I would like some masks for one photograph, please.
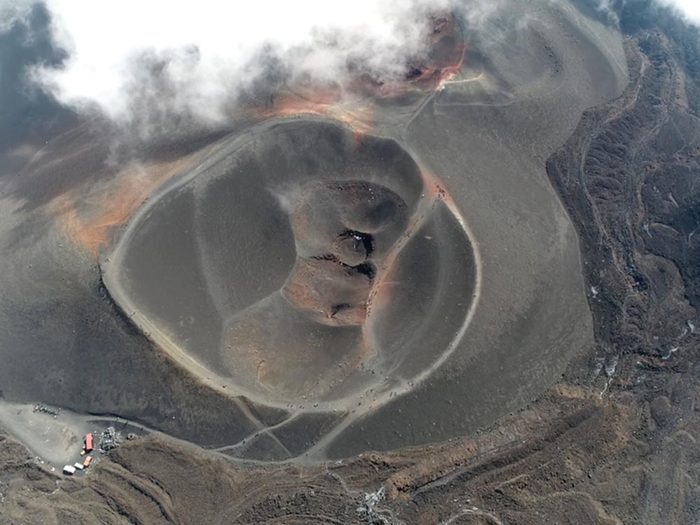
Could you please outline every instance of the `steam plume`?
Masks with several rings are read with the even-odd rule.
[[[193,115],[207,121],[222,120],[229,105],[263,75],[312,79],[317,82],[342,84],[350,70],[359,70],[378,79],[389,79],[405,73],[406,59],[424,54],[429,30],[428,12],[449,9],[450,0],[355,0],[351,2],[317,0],[222,3],[210,0],[200,0],[194,5],[182,2],[124,0],[117,2],[99,2],[68,0],[48,0],[47,4],[53,17],[53,32],[56,43],[68,51],[69,57],[63,68],[41,68],[34,71],[34,78],[49,89],[62,103],[81,109],[95,107],[116,121],[126,122],[147,111],[159,115],[170,113]]]
[[[673,7],[676,10],[687,20],[697,25],[700,25],[700,2],[697,0],[659,0],[662,5]]]
[[[149,129],[171,125],[173,116],[215,123],[223,122],[240,97],[255,90],[262,79],[268,87],[290,80],[332,84],[342,90],[350,75],[364,74],[378,81],[392,80],[406,73],[407,63],[426,55],[431,27],[428,15],[458,9],[466,16],[471,37],[475,35],[490,16],[509,4],[501,0],[269,0],[253,2],[223,2],[200,0],[196,3],[153,0],[146,2],[130,0],[96,2],[88,0],[44,0],[52,18],[52,34],[55,45],[69,53],[64,65],[36,65],[29,75],[61,103],[80,111],[99,111],[118,123]],[[0,0],[0,30],[38,0]],[[700,4],[695,0],[657,0],[663,5],[674,5],[688,19],[700,23]],[[602,10],[613,0],[597,0]]]

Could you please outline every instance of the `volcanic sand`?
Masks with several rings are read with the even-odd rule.
[[[507,19],[494,22],[492,41],[474,42],[463,70],[419,104],[396,108],[385,102],[376,112],[372,133],[355,143],[356,134],[336,122],[308,119],[273,120],[231,133],[212,157],[163,188],[133,218],[115,250],[104,262],[105,282],[123,312],[188,373],[236,402],[226,405],[206,389],[191,386],[180,372],[143,381],[139,367],[124,373],[136,397],[132,400],[118,384],[119,370],[96,366],[90,400],[77,395],[73,386],[48,379],[59,401],[150,419],[153,425],[203,443],[231,444],[231,455],[281,460],[307,450],[312,457],[339,457],[374,448],[385,449],[443,439],[475,430],[532,399],[558,377],[570,356],[592,344],[591,323],[582,283],[577,238],[544,173],[544,160],[570,135],[583,109],[617,96],[627,79],[619,35],[565,3],[522,6],[514,2]],[[14,261],[4,276],[3,348],[30,348],[10,319],[9,301],[50,292],[57,298],[80,296],[44,280],[14,278],[24,271],[27,253],[52,255],[54,259],[34,258],[37,266],[70,257],[50,235],[27,251],[4,252]],[[383,223],[388,253],[367,254],[368,232],[353,226],[316,238],[298,224],[316,221],[303,207],[325,209],[323,216],[344,217],[341,208],[362,216],[357,206],[371,190],[400,209]],[[60,347],[76,348],[71,323],[36,322],[32,341],[42,340],[40,369],[61,370]],[[81,332],[81,344],[101,344],[115,362],[120,340],[129,342],[129,352],[146,347],[129,335],[107,340],[99,328]],[[315,371],[288,370],[303,354],[304,344],[292,344],[307,336],[323,342],[312,359]],[[13,379],[20,357],[11,355],[2,379],[6,393],[26,397],[28,386]],[[317,283],[319,275],[332,284],[292,306],[289,300],[301,282]],[[281,164],[272,170],[249,171],[245,162],[266,151],[269,155],[255,161]],[[254,354],[233,344],[240,340],[262,347],[260,355],[240,360],[232,357]],[[62,263],[63,272],[89,273],[85,260],[73,257],[74,266]],[[397,232],[409,232],[409,238],[392,259]],[[346,357],[341,370],[331,372],[335,348]],[[336,182],[357,195],[344,200],[333,193]],[[371,299],[368,319],[358,325],[364,295]],[[5,201],[3,215],[16,219],[17,201]],[[277,140],[301,143],[272,155]],[[269,361],[252,376],[249,369],[263,353]],[[170,423],[173,406],[181,406],[186,418]],[[332,153],[315,156],[301,153],[315,145]],[[345,159],[327,172],[312,162],[330,162]],[[98,327],[114,314],[100,306]],[[157,401],[162,385],[170,385],[171,397]],[[144,366],[155,359],[148,353],[132,360]],[[82,318],[70,319],[82,326],[94,310],[86,307]],[[147,369],[165,375],[166,366],[149,364]],[[328,374],[316,385],[309,379],[319,371]],[[292,334],[284,349],[274,338]],[[290,312],[299,316],[300,324],[289,326]],[[529,24],[517,25],[527,9]],[[351,281],[341,271],[352,266]],[[362,281],[376,270],[371,284]],[[503,27],[522,27],[504,34]]]
[[[263,403],[308,410],[343,409],[365,396],[379,398],[438,363],[466,322],[479,277],[467,235],[432,180],[395,141],[366,136],[358,140],[352,131],[331,123],[297,120],[289,122],[268,122],[233,140],[212,160],[172,188],[135,218],[112,256],[104,279],[115,300],[164,347],[174,353],[180,363],[195,363],[197,373],[230,392],[243,393]]]

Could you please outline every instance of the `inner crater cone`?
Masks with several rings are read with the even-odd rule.
[[[302,197],[290,214],[290,222],[294,233],[297,256],[296,262],[281,293],[293,307],[305,312],[316,322],[332,326],[355,326],[364,324],[371,292],[377,276],[377,268],[383,264],[386,255],[405,230],[408,220],[408,207],[401,197],[386,187],[366,181],[334,181],[313,184],[302,192]]]
[[[450,349],[465,320],[474,288],[475,268],[471,244],[443,190],[438,191],[409,154],[395,140],[366,136],[359,141],[353,131],[334,123],[299,119],[261,125],[253,132],[232,138],[211,161],[160,197],[133,220],[115,252],[110,290],[123,309],[138,312],[161,339],[161,346],[192,372],[228,386],[227,393],[244,395],[275,406],[347,407],[350,401],[369,391],[379,395],[427,371]]]

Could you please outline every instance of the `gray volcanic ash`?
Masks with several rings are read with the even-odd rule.
[[[90,19],[94,5],[55,1],[1,6],[0,67],[0,209],[0,522],[285,523],[691,523],[698,522],[698,242],[697,185],[700,100],[700,37],[671,11],[646,1],[516,0],[447,2],[436,5],[420,0],[347,3],[285,3],[276,11],[259,2],[228,12],[174,4],[156,36],[152,18],[163,6],[141,5],[138,18],[121,2],[108,27]]]

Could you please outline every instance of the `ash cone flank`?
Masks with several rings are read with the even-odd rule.
[[[590,344],[590,317],[582,290],[576,238],[536,159],[546,157],[572,131],[579,110],[615,95],[625,76],[600,50],[600,42],[609,44],[613,56],[619,44],[601,25],[577,29],[573,46],[570,29],[579,27],[575,12],[547,7],[518,37],[480,49],[479,59],[466,63],[435,93],[426,92],[418,103],[404,105],[403,100],[376,93],[370,116],[309,98],[304,106],[274,100],[266,117],[294,115],[295,119],[265,121],[234,133],[211,160],[136,214],[114,252],[105,279],[112,295],[177,363],[226,395],[242,394],[258,402],[303,414],[316,411],[348,411],[351,417],[303,447],[313,454],[342,456],[366,449],[364,428],[373,427],[370,447],[388,448],[406,443],[401,421],[408,421],[414,432],[407,442],[426,442],[482,422],[518,406],[557,377],[571,354]],[[426,404],[438,406],[446,397],[465,401],[430,413],[431,424],[423,421]],[[532,115],[556,115],[548,127],[539,127]],[[358,126],[351,130],[341,124],[311,119],[313,114]],[[509,45],[523,47],[513,66]],[[376,123],[376,136],[366,132],[370,122]],[[430,170],[422,172],[412,155]],[[372,208],[370,196],[382,205]],[[444,183],[431,179],[435,172]]]
[[[362,325],[367,314],[369,295],[377,274],[377,266],[405,229],[408,218],[407,206],[400,197],[387,188],[371,183],[351,181],[326,183],[302,190],[304,199],[294,207],[290,219],[296,242],[297,261],[283,289],[283,295],[293,307],[307,312],[316,322],[332,325]]]
[[[465,20],[453,25],[455,39],[435,38],[435,54],[391,86],[358,77],[347,98],[325,97],[316,83],[295,77],[296,84],[253,92],[238,108],[244,117],[225,130],[203,137],[185,121],[176,137],[161,138],[163,157],[148,143],[119,150],[129,170],[115,169],[103,130],[76,129],[47,145],[13,183],[12,200],[0,199],[2,254],[0,312],[3,391],[12,397],[49,399],[85,411],[118,413],[207,446],[229,446],[232,456],[259,459],[345,457],[359,452],[431,442],[470,433],[527,404],[560,376],[571,356],[592,345],[590,317],[582,280],[577,237],[544,173],[544,160],[570,136],[583,110],[617,96],[626,81],[622,48],[615,31],[583,16],[567,2],[507,2],[477,39]],[[92,255],[102,248],[105,286],[127,316],[119,317],[100,289]],[[462,42],[470,41],[460,69],[449,72]],[[84,370],[86,388],[74,388],[76,368]],[[112,233],[124,233],[113,246]]]
[[[371,388],[386,390],[420,371],[410,363],[416,358],[427,367],[449,348],[447,344],[429,349],[407,343],[413,331],[424,331],[431,322],[430,315],[409,327],[400,322],[401,312],[418,298],[423,311],[439,315],[446,295],[447,277],[467,297],[471,297],[475,279],[473,257],[467,235],[434,224],[436,214],[457,225],[457,218],[445,217],[440,195],[425,187],[423,174],[411,156],[394,140],[365,136],[358,142],[352,131],[332,123],[298,120],[259,128],[253,141],[246,143],[246,135],[233,140],[229,149],[188,183],[165,194],[134,221],[120,243],[108,283],[117,300],[124,298],[171,341],[164,349],[174,348],[200,364],[201,368],[231,384],[230,393],[243,393],[260,401],[278,404],[305,400],[342,406],[342,400]],[[387,285],[389,277],[416,266],[415,258],[434,265],[424,271],[422,292],[406,295],[399,291],[405,284]],[[411,240],[427,228],[435,242],[462,243],[467,249],[455,252],[458,261],[438,255],[430,245],[414,245]],[[454,333],[465,320],[470,304],[467,300],[457,310],[449,333]],[[383,335],[385,328],[406,332],[399,346]],[[218,337],[201,338],[202,326],[220,326]],[[187,285],[172,285],[186,275],[192,276]],[[461,276],[455,276],[454,268],[461,268]]]

